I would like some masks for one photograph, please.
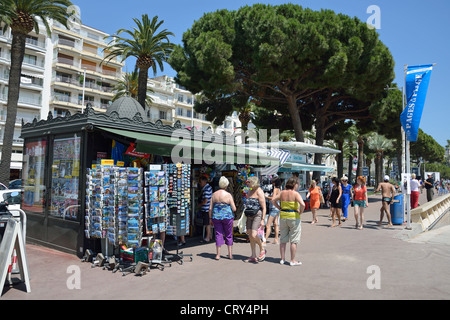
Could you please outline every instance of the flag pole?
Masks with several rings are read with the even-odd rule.
[[[405,136],[405,150],[406,173],[407,178],[406,199],[406,206],[407,220],[407,224],[406,229],[411,231],[411,197],[410,178],[410,174],[411,170],[410,165],[410,142]],[[405,102],[407,103],[407,98],[405,97],[406,91],[406,81],[408,65],[404,65],[404,76],[405,80],[403,92],[404,102],[404,108],[406,107]],[[406,137],[406,133],[403,129],[403,133]]]

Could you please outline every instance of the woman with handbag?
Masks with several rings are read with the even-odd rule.
[[[247,196],[245,209],[244,213],[247,218],[246,227],[249,238],[251,249],[251,256],[246,260],[249,262],[260,262],[265,259],[266,251],[263,247],[261,238],[258,235],[258,228],[264,228],[264,225],[266,210],[265,196],[263,190],[259,186],[259,180],[255,175],[248,178],[250,190]],[[256,256],[256,245],[258,245],[260,250],[259,256]]]
[[[320,187],[316,186],[316,181],[312,179],[308,194],[306,196],[307,200],[309,197],[310,201],[310,206],[312,213],[312,219],[313,217],[311,224],[314,224],[318,222],[317,215],[317,211],[320,207],[320,204],[323,203],[323,197],[322,192]]]

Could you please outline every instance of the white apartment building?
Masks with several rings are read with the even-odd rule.
[[[57,22],[49,21],[52,35],[48,38],[44,24],[39,23],[40,35],[33,32],[27,37],[26,48],[22,69],[21,84],[13,146],[13,151],[11,163],[12,178],[18,178],[22,163],[23,140],[19,138],[22,119],[26,122],[47,118],[49,111],[55,116],[65,115],[68,110],[72,114],[82,110],[87,103],[91,103],[96,111],[105,111],[110,104],[113,96],[113,88],[122,75],[123,64],[116,58],[107,63],[101,63],[107,52],[103,52],[109,41],[104,39],[108,34],[90,27],[83,25],[68,30]],[[3,136],[6,113],[12,36],[9,28],[3,34],[1,25],[0,32],[0,147],[3,142]]]
[[[236,128],[241,126],[240,122],[236,113],[231,116],[228,116],[222,125],[218,126],[213,125],[211,122],[207,121],[204,114],[197,113],[194,109],[195,95],[181,86],[175,83],[174,78],[165,75],[148,79],[148,88],[151,88],[154,92],[149,94],[152,100],[148,114],[149,120],[154,121],[161,119],[163,123],[173,125],[176,121],[180,121],[181,125],[188,128],[195,127],[199,130],[206,130],[209,126],[218,132],[224,131],[228,134],[232,134]]]
[[[110,104],[113,97],[113,89],[122,75],[122,69],[125,64],[114,58],[107,62],[102,62],[108,53],[105,49],[109,42],[108,34],[90,27],[83,25],[68,30],[57,22],[52,26],[52,38],[49,42],[47,49],[51,73],[50,78],[50,91],[48,103],[44,102],[43,114],[51,111],[55,116],[63,115],[69,110],[72,114],[81,111],[89,102],[96,111],[105,111]]]
[[[22,118],[25,122],[32,121],[35,117],[40,120],[44,94],[46,46],[46,36],[33,32],[27,37],[25,54],[22,68],[21,83],[15,131],[13,141],[13,147],[11,163],[12,178],[18,178],[22,165],[22,161],[23,139],[20,139],[21,126]],[[10,28],[3,32],[3,24],[0,28],[0,147],[3,146],[4,127],[6,119],[9,73],[11,60],[10,55],[12,37]],[[44,25],[40,25],[40,29],[45,30]]]
[[[102,64],[103,58],[109,53],[104,50],[109,43],[108,34],[85,25],[80,25],[69,30],[57,22],[49,21],[52,33],[50,38],[47,35],[45,27],[41,22],[39,26],[41,33],[37,34],[33,31],[27,38],[25,57],[23,62],[21,84],[11,166],[13,174],[12,178],[19,178],[22,165],[22,157],[23,141],[20,137],[22,119],[26,122],[47,118],[50,111],[54,117],[65,115],[68,111],[72,114],[83,110],[89,102],[96,111],[105,111],[111,103],[114,95],[113,88],[122,77],[123,64],[118,57]],[[148,111],[148,120],[154,122],[160,119],[165,124],[172,125],[179,120],[183,127],[195,127],[202,131],[211,126],[216,131],[224,131],[231,135],[240,125],[237,114],[227,117],[222,126],[216,126],[206,120],[204,115],[194,111],[195,95],[176,83],[173,78],[166,75],[148,79],[148,86],[155,92],[150,94],[153,101]],[[0,149],[2,145],[7,103],[8,84],[10,64],[10,53],[12,37],[10,28],[4,33],[0,29]]]

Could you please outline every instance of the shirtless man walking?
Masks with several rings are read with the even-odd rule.
[[[380,183],[379,184],[378,188],[373,192],[375,193],[379,192],[381,188],[382,198],[382,206],[380,210],[380,220],[377,225],[381,225],[384,217],[384,213],[385,211],[387,216],[388,222],[388,227],[392,227],[393,226],[391,220],[390,208],[389,206],[391,202],[392,202],[396,192],[394,186],[390,183],[389,182],[389,177],[387,174],[384,178],[384,182]]]

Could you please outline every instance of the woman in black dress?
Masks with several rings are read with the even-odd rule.
[[[336,215],[340,224],[337,225],[341,226],[340,210],[340,199],[342,195],[342,189],[340,185],[339,180],[337,177],[333,177],[332,180],[333,186],[331,190],[330,201],[331,208],[332,212],[332,220],[333,222],[331,227],[335,227]]]

